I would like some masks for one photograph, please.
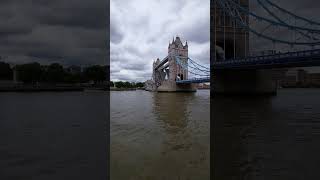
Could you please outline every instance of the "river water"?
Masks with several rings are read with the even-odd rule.
[[[213,143],[212,145],[215,156],[212,166],[214,167],[213,176],[216,179],[226,179],[279,180],[288,179],[292,180],[311,179],[320,179],[319,167],[320,157],[320,89],[280,89],[277,96],[269,97],[213,97],[212,111],[214,127],[212,130],[213,134]]]
[[[104,92],[63,92],[59,93],[47,92],[39,93],[0,93],[0,180],[50,180],[67,179],[86,180],[91,179],[100,180],[107,178],[107,161],[106,124],[108,103],[108,95]]]
[[[0,93],[0,179],[36,180],[49,179],[105,179],[108,167],[106,161],[107,155],[106,134],[107,130],[106,120],[108,116],[108,97],[106,92],[69,92],[53,93]],[[319,167],[320,157],[320,89],[280,89],[277,96],[271,97],[214,97],[211,101],[211,115],[215,128],[211,130],[214,136],[212,146],[215,153],[213,166],[215,179],[320,179]],[[210,160],[210,94],[208,90],[200,90],[195,93],[155,93],[144,91],[134,91],[110,92],[110,134],[111,138],[110,147],[110,168],[112,180],[136,180],[159,179],[182,180],[209,179]]]
[[[132,180],[159,179],[167,180],[203,179],[201,180],[209,179],[210,172],[209,168],[210,162],[210,90],[200,90],[195,93],[158,93],[143,91],[133,91],[111,92],[111,120],[110,124],[111,130],[111,179],[116,180]]]

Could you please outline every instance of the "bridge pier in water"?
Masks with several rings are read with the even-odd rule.
[[[237,70],[233,69],[228,69],[224,70],[215,70],[213,78],[213,86],[212,84],[214,94],[227,95],[244,95],[248,94],[253,95],[277,95],[277,81],[274,77],[274,71],[269,69],[250,69],[252,70],[245,69],[241,69]]]
[[[227,62],[239,59],[242,59],[250,55],[249,48],[249,40],[250,34],[247,28],[244,27],[234,21],[226,20],[230,18],[230,14],[226,13],[223,1],[213,1],[216,3],[212,7],[211,11],[214,18],[211,19],[211,33],[212,37],[211,42],[213,44],[212,49],[214,67],[211,87],[213,88],[213,95],[276,95],[277,91],[277,81],[274,77],[274,71],[271,69],[258,69],[245,67],[243,68],[234,68],[232,63],[228,64]],[[244,23],[249,23],[249,16],[241,11],[240,10],[239,15]],[[236,2],[244,8],[249,9],[249,0],[244,0]],[[226,66],[218,69],[216,63],[220,62],[225,62]]]
[[[188,84],[177,84],[176,81],[175,81],[166,80],[162,82],[162,83],[157,89],[158,92],[195,92],[197,90],[196,85],[192,83]]]

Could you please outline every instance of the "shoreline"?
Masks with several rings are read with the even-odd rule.
[[[145,89],[133,88],[118,88],[110,87],[110,91],[134,91],[139,90],[143,90]]]
[[[90,91],[127,91],[146,90],[143,88],[116,88],[110,87],[112,88],[102,87],[97,87],[77,86],[15,86],[7,87],[9,86],[5,87],[0,87],[0,93],[3,92],[70,92],[75,91],[73,92]],[[279,90],[284,89],[319,89],[320,87],[281,87],[277,89]],[[200,88],[196,90],[211,90],[208,88]]]
[[[84,91],[85,88],[81,87],[29,87],[23,86],[21,87],[18,86],[14,87],[0,87],[0,92],[51,92],[62,92],[79,91]]]
[[[101,87],[97,87],[79,86],[2,86],[4,87],[0,87],[0,93],[3,92],[62,92],[83,91],[130,91],[143,90],[145,89],[135,88],[115,88]]]

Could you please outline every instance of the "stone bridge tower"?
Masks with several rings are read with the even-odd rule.
[[[249,48],[249,31],[238,24],[233,17],[231,17],[220,8],[216,3],[219,3],[215,0],[211,0],[210,21],[210,26],[211,60],[216,61],[221,61],[231,59],[240,59],[250,55]],[[213,82],[211,86],[213,90],[214,94],[269,94],[273,95],[276,94],[277,88],[277,80],[274,79],[274,76],[278,76],[279,72],[275,72],[275,70],[269,69],[228,69],[226,70],[214,70],[214,75],[212,72],[211,78]],[[249,4],[250,0],[233,0],[234,2],[239,4],[249,10]],[[239,12],[242,20],[248,23],[249,21],[249,16],[245,13]]]
[[[145,84],[147,84],[146,89],[154,91],[163,92],[176,92],[180,91],[187,92],[192,92],[196,91],[196,86],[193,84],[177,84],[176,80],[184,80],[188,79],[188,43],[182,44],[180,37],[177,36],[175,39],[173,38],[172,42],[169,42],[168,51],[168,56],[161,61],[158,58],[153,64],[153,72],[152,79]],[[181,64],[177,63],[176,58],[178,55],[180,60]],[[183,66],[180,65],[183,64]]]
[[[181,41],[180,37],[177,36],[175,40],[174,38],[171,44],[170,42],[168,47],[169,69],[169,74],[168,79],[171,81],[175,81],[178,79],[177,78],[181,80],[188,79],[188,70],[183,68],[178,64],[176,62],[176,56],[179,56],[182,63],[187,65],[188,61],[188,46],[187,41],[184,46],[183,43]]]

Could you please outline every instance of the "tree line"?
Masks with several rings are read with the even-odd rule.
[[[14,66],[16,67],[11,68],[9,64],[4,62],[0,62],[0,80],[13,80],[13,74],[14,68],[17,73],[17,80],[26,83],[42,82],[55,83],[81,83],[90,81],[94,81],[96,83],[102,82],[106,80],[107,70],[107,66],[96,65],[90,66],[83,69],[78,66],[71,66],[65,69],[61,64],[57,63],[53,63],[49,65],[41,65],[37,62],[18,65]]]
[[[59,63],[53,63],[49,65],[42,65],[36,62],[17,65],[14,67],[10,67],[10,64],[4,62],[0,62],[0,80],[13,80],[13,74],[14,68],[17,74],[17,80],[26,83],[34,83],[38,82],[53,83],[84,83],[90,81],[94,81],[94,83],[98,83],[102,82],[106,80],[107,70],[107,66],[96,65],[90,66],[83,69],[78,66],[72,66],[65,68]],[[110,81],[109,83],[110,87],[125,88],[140,88],[144,87],[144,83],[139,82],[115,81],[117,82]]]
[[[140,88],[144,87],[144,83],[140,82],[134,83],[136,82],[130,82],[124,81],[126,82],[120,81],[115,81],[117,82],[110,81],[110,85],[111,87],[122,88]]]

